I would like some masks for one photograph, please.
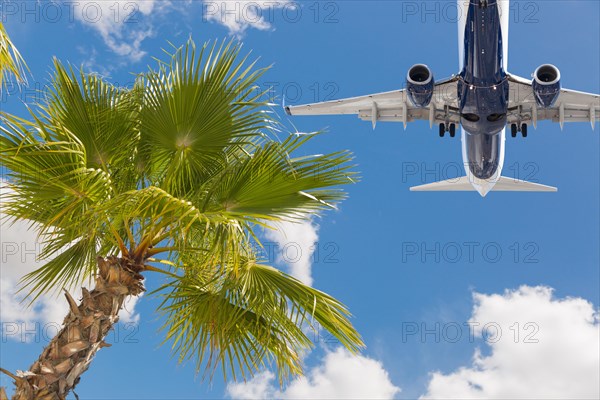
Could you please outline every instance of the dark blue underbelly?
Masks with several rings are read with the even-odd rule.
[[[502,139],[501,134],[488,135],[472,134],[467,132],[464,137],[469,170],[474,176],[480,179],[488,179],[494,176],[500,166]]]
[[[482,6],[478,0],[472,0],[469,6],[464,38],[464,56],[463,69],[460,73],[460,80],[458,86],[459,108],[461,115],[461,124],[465,130],[474,135],[482,134],[493,135],[501,131],[506,125],[506,116],[508,101],[508,83],[503,66],[502,34],[499,11],[495,0],[488,0],[486,6]]]

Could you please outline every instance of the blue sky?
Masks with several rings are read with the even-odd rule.
[[[343,396],[340,392],[326,392],[318,377],[340,384],[327,367],[366,377],[391,387],[380,395],[414,399],[424,394],[455,396],[466,380],[453,373],[479,371],[484,394],[499,394],[491,387],[505,385],[485,367],[472,365],[477,347],[489,362],[512,373],[517,362],[530,362],[535,378],[566,379],[566,372],[543,360],[541,349],[553,351],[551,359],[565,357],[570,370],[598,371],[597,346],[599,290],[600,125],[593,132],[588,124],[567,124],[562,132],[557,124],[542,121],[527,139],[507,137],[505,174],[558,187],[559,193],[492,193],[484,199],[475,193],[410,193],[408,187],[456,175],[456,166],[461,165],[460,138],[441,138],[424,121],[408,125],[379,123],[376,129],[352,116],[283,118],[290,128],[305,132],[328,129],[303,151],[314,153],[351,149],[363,180],[346,188],[350,195],[337,211],[327,213],[284,238],[271,235],[278,255],[288,239],[303,246],[302,270],[312,276],[313,285],[347,303],[367,346],[357,367],[324,334],[318,338],[316,350],[306,356],[307,371],[314,374],[310,381],[290,386],[294,390],[275,392],[267,374],[245,386],[226,387],[218,374],[211,383],[195,377],[193,365],[178,365],[166,345],[161,347],[160,318],[153,313],[159,299],[145,296],[135,304],[136,324],[119,325],[114,347],[101,351],[77,388],[82,399],[137,398],[141,399],[251,397],[259,395],[289,397],[297,393]],[[1,110],[25,116],[23,101],[30,103],[34,87],[46,84],[53,56],[107,76],[114,82],[127,85],[134,73],[144,71],[170,42],[181,45],[190,34],[197,43],[233,35],[239,37],[264,66],[273,65],[260,84],[272,87],[277,102],[301,104],[402,88],[407,69],[415,63],[427,63],[439,80],[458,71],[457,28],[448,2],[340,1],[303,2],[264,8],[261,20],[246,2],[237,2],[243,16],[220,18],[215,9],[221,3],[176,1],[107,2],[99,9],[94,2],[80,1],[77,6],[51,6],[46,2],[0,2],[0,16],[32,72],[29,89],[18,92],[10,88],[2,93]],[[541,63],[553,63],[561,70],[563,87],[600,94],[600,3],[593,1],[512,2],[508,62],[510,72],[527,78]],[[47,337],[38,329],[27,341],[2,334],[0,365],[9,370],[26,369],[40,352]],[[467,321],[503,323],[503,341],[487,344],[480,336],[469,341]],[[540,343],[523,346],[524,326],[529,321],[539,328]],[[569,365],[565,353],[591,356],[587,366]],[[3,230],[2,242],[21,241],[21,236]],[[462,326],[462,336],[455,342],[448,337],[456,325]],[[280,268],[294,268],[293,263],[274,257]],[[582,372],[583,385],[599,385]],[[533,355],[524,361],[517,358],[520,351]],[[303,243],[317,242],[314,254]],[[122,24],[123,17],[133,11],[133,20]],[[1,376],[0,385],[12,386],[7,377]],[[523,385],[523,394],[540,387]],[[28,321],[44,320],[40,311]],[[14,264],[3,260],[2,273]],[[422,327],[436,332],[421,337]],[[2,323],[11,323],[5,307]],[[522,334],[514,344],[515,330]],[[151,277],[148,286],[159,283]]]

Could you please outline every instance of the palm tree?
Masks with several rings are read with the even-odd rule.
[[[2,22],[0,20],[0,93],[6,83],[7,78],[11,75],[15,77],[17,81],[22,83],[25,82],[25,71],[27,67],[23,59],[17,49],[13,44],[8,35]]]
[[[73,389],[99,349],[110,345],[103,340],[117,320],[125,298],[144,292],[144,276],[151,272],[163,275],[165,283],[153,292],[164,299],[157,312],[164,314],[164,333],[179,361],[194,359],[197,369],[212,374],[218,366],[226,379],[250,376],[256,371],[274,363],[282,382],[302,372],[300,353],[312,345],[306,329],[317,322],[354,353],[364,344],[351,324],[347,308],[337,300],[263,263],[257,229],[272,228],[278,221],[296,220],[332,207],[345,196],[337,186],[351,181],[350,154],[344,151],[325,155],[293,156],[311,136],[291,135],[279,142],[274,135],[280,127],[255,83],[265,71],[241,56],[239,43],[205,44],[199,51],[191,40],[151,70],[138,76],[132,89],[114,87],[96,75],[77,72],[55,60],[51,93],[37,111],[31,113],[31,121],[4,114],[0,137],[1,165],[9,170],[8,193],[1,201],[9,221],[29,220],[44,240],[43,258],[50,261],[24,278],[23,284],[32,301],[44,293],[69,288],[95,277],[95,289],[84,289],[79,303],[65,290],[70,309],[63,326],[26,373],[19,376],[5,370],[16,382],[15,399],[63,399]]]

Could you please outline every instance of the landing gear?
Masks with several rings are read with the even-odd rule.
[[[450,137],[455,137],[456,131],[456,125],[453,123],[448,124],[448,126],[444,123],[440,123],[439,126],[439,136],[444,138],[445,132],[449,132]]]
[[[454,138],[455,137],[456,129],[456,125],[453,123],[451,123],[449,127],[449,129],[450,137]]]
[[[516,137],[518,132],[521,132],[521,134],[523,138],[527,137],[528,130],[528,126],[524,123],[519,125],[513,123],[512,125],[511,123],[511,137],[515,138]]]

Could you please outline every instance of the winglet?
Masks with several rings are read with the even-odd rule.
[[[286,106],[285,101],[285,95],[284,93],[282,100],[282,106],[284,109],[287,115],[292,115],[289,106]]]

